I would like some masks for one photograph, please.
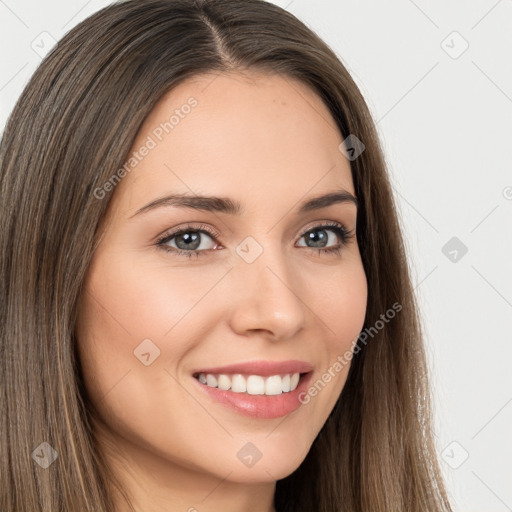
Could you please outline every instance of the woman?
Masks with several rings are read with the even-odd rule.
[[[1,142],[1,239],[2,445],[0,510],[5,511],[245,510],[250,511],[451,511],[440,474],[431,429],[427,375],[419,322],[390,185],[372,119],[357,87],[334,53],[292,14],[260,0],[152,0],[119,2],[99,11],[68,33],[38,68],[12,112]]]

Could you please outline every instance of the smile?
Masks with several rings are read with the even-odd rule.
[[[245,376],[241,374],[209,374],[200,373],[196,378],[204,385],[226,391],[230,390],[235,393],[245,393],[251,395],[268,395],[266,396],[278,395],[295,390],[299,382],[300,374],[296,373],[281,375],[274,375],[266,377],[259,375],[251,375]]]
[[[300,394],[305,391],[313,375],[313,365],[307,362],[290,360],[278,362],[266,361],[254,361],[213,368],[197,368],[192,374],[200,393],[214,404],[219,404],[232,412],[243,415],[261,419],[270,419],[285,416],[300,408],[302,404],[299,398]]]

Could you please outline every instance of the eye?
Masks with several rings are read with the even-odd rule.
[[[351,232],[341,224],[337,223],[327,223],[312,228],[302,234],[301,239],[305,238],[306,244],[298,246],[306,246],[312,249],[318,249],[318,253],[339,253],[343,247],[354,236]]]
[[[199,227],[187,226],[169,234],[166,234],[156,242],[156,245],[169,252],[173,252],[179,255],[183,255],[189,257],[202,255],[207,251],[215,249],[217,245],[215,242],[211,248],[212,243],[205,243],[205,238],[209,238],[212,242],[219,234],[214,232],[207,226],[202,225]]]

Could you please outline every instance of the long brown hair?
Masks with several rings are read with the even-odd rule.
[[[8,121],[0,146],[0,408],[1,412],[0,505],[2,512],[37,512],[87,511],[110,512],[115,509],[110,486],[113,478],[96,446],[76,348],[75,326],[85,274],[98,239],[98,229],[113,191],[100,201],[94,191],[108,181],[124,163],[145,117],[165,93],[188,78],[201,73],[256,69],[295,78],[310,86],[326,103],[344,138],[353,134],[365,144],[365,151],[350,163],[358,203],[357,236],[369,290],[364,331],[374,328],[369,339],[359,339],[347,380],[338,402],[298,470],[277,483],[275,501],[278,512],[451,511],[440,474],[431,426],[427,372],[421,330],[395,205],[374,124],[360,91],[334,52],[314,33],[287,11],[261,0],[132,0],[107,6],[67,33],[39,66],[20,97]],[[54,449],[58,458],[46,469],[35,463],[34,452],[44,441]],[[400,312],[381,329],[374,326],[394,303],[400,305]]]

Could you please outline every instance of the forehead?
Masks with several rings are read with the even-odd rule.
[[[131,154],[140,153],[132,169],[121,181],[116,190],[117,201],[122,201],[124,210],[131,211],[140,207],[140,203],[166,193],[197,193],[232,197],[249,206],[258,200],[265,199],[268,204],[301,198],[309,192],[313,195],[336,188],[343,188],[354,193],[349,162],[338,149],[342,138],[335,121],[319,96],[306,85],[290,77],[253,72],[198,75],[183,82],[163,96],[147,117],[134,142]]]

